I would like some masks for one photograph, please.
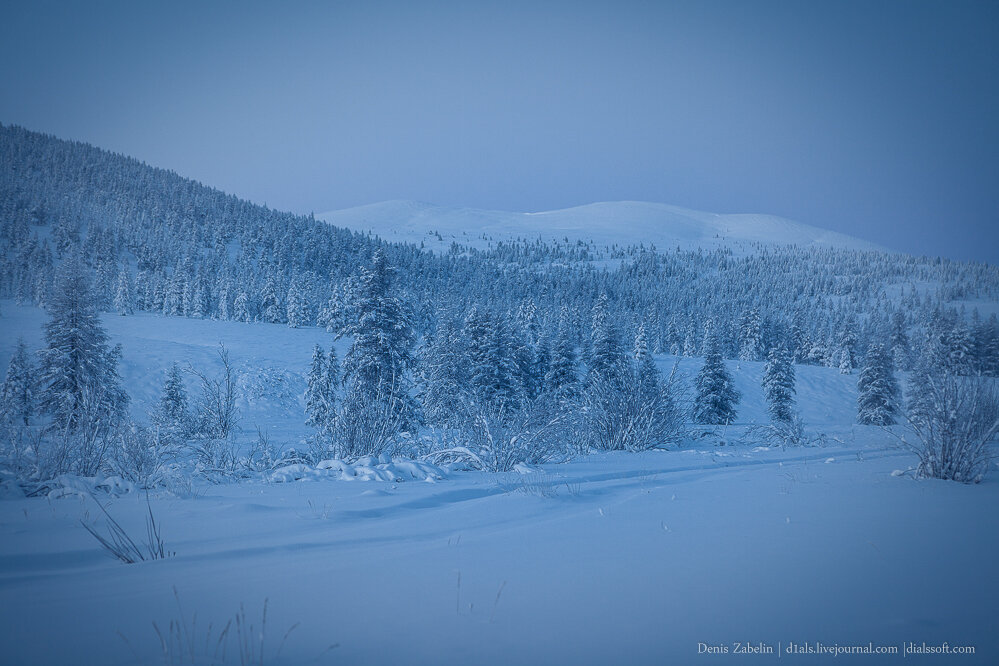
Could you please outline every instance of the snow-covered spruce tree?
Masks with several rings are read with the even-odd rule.
[[[693,410],[693,417],[695,422],[708,425],[730,425],[736,417],[736,406],[741,396],[734,386],[733,380],[726,368],[720,350],[718,337],[714,334],[709,341],[709,345],[706,351],[704,364],[695,379],[695,388],[696,392]]]
[[[467,341],[458,325],[451,316],[444,314],[432,336],[424,342],[419,354],[419,396],[425,421],[428,425],[440,427],[452,427],[464,418],[465,395],[469,389],[468,378],[468,356]]]
[[[790,422],[794,416],[795,392],[795,372],[790,353],[784,345],[778,345],[771,350],[765,368],[762,384],[767,403],[769,416],[773,422]]]
[[[253,317],[250,308],[250,299],[248,295],[245,291],[240,291],[235,298],[233,306],[232,319],[241,322],[253,322]]]
[[[759,311],[753,309],[744,313],[740,321],[739,336],[739,359],[746,361],[757,361],[762,359],[764,346],[762,321]]]
[[[261,292],[260,300],[261,318],[264,322],[271,323],[281,323],[284,318],[278,293],[278,288],[275,280],[273,276],[268,276]]]
[[[307,324],[308,315],[305,301],[297,284],[294,281],[289,289],[286,301],[286,305],[287,323],[290,328],[297,328]]]
[[[113,305],[115,311],[124,316],[133,314],[134,310],[134,300],[127,267],[124,267],[118,274],[118,282]]]
[[[892,355],[894,366],[901,370],[907,370],[911,368],[911,353],[909,337],[907,331],[905,316],[901,310],[896,310],[892,315],[891,319],[889,343]]]
[[[551,363],[552,353],[550,336],[542,334],[538,337],[535,347],[534,345],[533,365],[531,369],[531,375],[534,383],[533,390],[534,397],[548,392],[546,380]]]
[[[803,325],[800,314],[796,313],[792,321],[789,343],[793,363],[804,364],[809,362],[809,355],[813,346],[808,334]]]
[[[35,368],[23,339],[19,338],[15,352],[10,361],[3,384],[0,388],[0,413],[9,421],[16,424],[27,426],[35,410]]]
[[[635,378],[630,391],[631,397],[630,404],[632,408],[630,435],[625,441],[625,448],[632,450],[641,450],[672,443],[680,439],[683,429],[682,419],[677,403],[672,377],[665,384],[650,352],[645,326],[641,324],[636,336],[634,352],[634,368]]]
[[[875,425],[886,426],[895,424],[898,411],[898,387],[894,374],[891,356],[882,344],[873,344],[868,350],[866,359],[858,380],[858,423],[865,425]]]
[[[594,310],[592,331],[591,335],[592,345],[587,357],[588,363],[586,383],[588,387],[605,384],[620,388],[628,378],[629,360],[618,331],[606,309],[606,296],[602,294],[604,300],[599,301]]]
[[[352,456],[382,453],[396,435],[415,427],[417,414],[415,402],[410,393],[415,337],[408,308],[392,289],[392,271],[383,252],[379,249],[373,256],[371,268],[363,270],[358,286],[355,310],[357,317],[343,328],[342,334],[354,339],[344,359],[343,370],[344,398],[334,420],[335,430],[333,444],[339,455]]]
[[[620,334],[599,300],[594,310],[588,371],[582,397],[583,428],[590,447],[606,450],[617,450],[625,448],[633,426],[633,402],[635,397],[629,389],[634,388],[633,364],[622,344]]]
[[[172,363],[163,386],[161,396],[151,420],[159,440],[165,444],[173,446],[181,444],[190,436],[192,429],[192,418],[189,411],[187,391],[183,381],[182,371],[177,363]]]
[[[543,374],[539,374],[539,369],[537,348],[530,340],[531,333],[520,326],[508,313],[504,318],[504,322],[514,364],[515,374],[520,401],[529,402],[535,399],[541,391],[543,384]]]
[[[325,365],[326,372],[324,385],[325,396],[327,407],[327,412],[331,419],[336,406],[337,392],[340,386],[340,366],[335,348],[332,344]]]
[[[515,343],[506,318],[478,308],[473,308],[466,318],[462,330],[468,350],[468,390],[472,398],[490,413],[501,417],[514,413],[520,408],[524,395],[515,352]]]
[[[111,427],[123,418],[128,400],[120,386],[117,368],[119,351],[108,348],[108,337],[92,303],[89,278],[82,260],[72,254],[60,265],[49,305],[51,319],[43,326],[47,347],[41,351],[40,386],[40,408],[52,417],[52,428],[73,433],[85,426]]]
[[[545,377],[544,384],[549,393],[556,396],[563,402],[571,400],[577,397],[579,392],[578,358],[575,347],[567,331],[560,330],[552,349],[552,354]]]
[[[851,374],[858,364],[857,359],[857,338],[855,333],[856,325],[855,321],[848,321],[844,325],[840,334],[837,349],[837,355],[835,360],[841,374]]]
[[[45,462],[45,475],[69,471],[90,476],[100,468],[117,429],[124,422],[129,398],[122,388],[118,371],[121,347],[108,348],[107,335],[100,322],[91,295],[90,282],[83,261],[75,254],[67,257],[59,267],[49,304],[50,320],[43,328],[47,347],[40,351],[39,403],[40,411],[52,417],[47,429],[52,445]]]
[[[334,281],[330,288],[330,294],[326,303],[320,310],[318,317],[318,324],[323,327],[329,332],[339,335],[352,318],[350,291],[353,287],[352,283],[345,284]]]
[[[324,431],[329,425],[331,410],[327,372],[327,362],[324,350],[317,343],[314,348],[307,380],[307,386],[305,395],[306,407],[306,425]]]

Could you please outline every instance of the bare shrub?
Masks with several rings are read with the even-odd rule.
[[[441,464],[448,462],[462,462],[482,471],[504,472],[512,470],[517,463],[538,464],[568,458],[567,433],[572,421],[566,414],[560,414],[553,403],[543,400],[537,400],[526,405],[516,412],[508,413],[467,399],[464,403],[465,418],[459,427],[445,431],[444,447],[428,454],[427,458]]]
[[[799,414],[794,414],[790,420],[777,420],[767,424],[749,426],[746,433],[746,440],[759,445],[771,447],[790,448],[813,446],[823,446],[826,440],[825,434],[809,435],[806,431]]]
[[[686,432],[683,415],[679,405],[680,395],[675,365],[673,371],[664,385],[649,390],[636,381],[624,385],[614,382],[605,382],[589,387],[582,397],[581,414],[587,442],[590,447],[603,450],[616,450],[639,451],[675,444],[682,440]]]
[[[999,401],[994,380],[982,377],[966,377],[944,372],[923,373],[914,388],[919,396],[918,405],[911,405],[907,415],[908,432],[899,437],[902,446],[916,454],[920,461],[916,471],[916,477],[952,480],[966,483],[979,482],[984,478],[994,456],[990,446],[999,431]]]
[[[234,367],[224,346],[220,344],[217,353],[223,369],[219,376],[211,377],[201,370],[192,368],[188,370],[200,379],[201,387],[201,400],[198,408],[197,427],[202,437],[210,439],[225,440],[236,430],[239,418],[239,411],[236,405],[238,394]]]
[[[164,472],[163,467],[167,457],[167,446],[165,442],[156,437],[147,429],[135,424],[119,429],[113,446],[109,452],[107,466],[110,472],[134,483],[141,488],[149,488],[161,485],[164,481]]]
[[[407,420],[403,404],[399,401],[391,399],[360,404],[356,401],[338,405],[329,423],[328,427],[318,434],[312,445],[312,457],[317,460],[332,458],[349,460],[368,455],[377,456],[390,452],[401,434],[402,428]]]
[[[237,475],[240,471],[238,446],[234,436],[230,435],[226,438],[208,438],[190,441],[189,448],[195,458],[195,471],[213,481]]]

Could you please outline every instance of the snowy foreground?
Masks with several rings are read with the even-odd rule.
[[[798,367],[798,406],[810,432],[827,435],[824,446],[785,450],[760,448],[743,440],[748,424],[766,422],[760,382],[762,363],[729,363],[743,399],[738,426],[686,443],[681,450],[589,455],[565,464],[501,475],[455,470],[405,477],[406,464],[382,465],[363,482],[286,472],[249,482],[157,491],[148,498],[171,558],[125,565],[109,557],[79,521],[104,531],[106,520],[92,497],[64,489],[56,499],[0,497],[0,664],[252,663],[281,664],[643,664],[765,662],[996,663],[999,658],[999,511],[999,469],[979,485],[916,480],[895,472],[913,467],[916,457],[894,448],[891,436],[877,428],[855,426],[856,377],[817,367]],[[242,423],[249,443],[258,424],[280,445],[298,445],[303,435],[301,396],[312,343],[331,339],[321,330],[143,316],[103,317],[113,341],[123,343],[122,369],[137,420],[154,402],[170,361],[208,365],[222,339],[240,370]],[[6,365],[18,334],[35,341],[45,313],[3,302],[0,364]],[[137,541],[145,539],[146,498],[135,492],[96,497]],[[785,654],[789,641],[801,646],[893,646],[896,656]],[[909,643],[975,647],[974,655],[902,655]],[[767,644],[772,654],[735,655],[736,643]],[[212,661],[220,633],[231,619],[224,660]],[[699,645],[728,648],[728,655],[699,654]],[[695,373],[700,360],[684,359],[680,372]],[[165,655],[154,622],[168,645]]]
[[[209,622],[215,634],[243,603],[248,621],[259,627],[264,599],[268,601],[264,646],[265,663],[672,663],[731,658],[697,654],[698,644],[805,642],[902,645],[906,642],[976,646],[976,656],[959,658],[966,663],[992,663],[999,650],[995,555],[999,539],[999,485],[995,476],[979,487],[891,476],[911,462],[906,455],[858,443],[797,451],[756,451],[746,448],[596,455],[535,474],[452,473],[444,481],[396,483],[306,482],[205,487],[196,498],[154,497],[151,501],[172,558],[126,566],[109,558],[77,521],[94,519],[98,509],[90,499],[21,499],[0,501],[0,603],[4,662],[59,664],[161,662],[162,652],[152,622],[163,628],[184,617],[202,655]],[[109,511],[129,530],[142,535],[146,501],[133,494],[109,502]],[[278,659],[274,657],[285,633],[297,623]]]

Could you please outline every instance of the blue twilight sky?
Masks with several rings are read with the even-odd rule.
[[[689,2],[232,2],[29,2],[0,4],[0,121],[97,144],[279,209],[319,212],[393,198],[528,212],[609,200],[650,200],[716,212],[765,212],[856,235],[905,251],[965,259],[999,261],[999,2],[697,0]]]

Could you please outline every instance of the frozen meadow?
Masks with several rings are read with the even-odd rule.
[[[146,494],[109,483],[68,479],[48,497],[18,498],[9,483],[0,506],[0,661],[13,664],[244,663],[487,663],[722,663],[733,655],[698,654],[698,644],[734,647],[734,643],[853,645],[971,645],[976,653],[955,658],[961,663],[991,663],[999,648],[999,583],[994,562],[999,542],[999,478],[994,473],[977,486],[910,478],[916,456],[899,449],[887,430],[856,423],[856,376],[816,366],[797,366],[797,408],[817,445],[797,448],[764,447],[747,432],[768,420],[760,382],[764,363],[725,361],[742,396],[736,425],[699,429],[676,450],[595,453],[566,462],[491,474],[383,458],[322,470],[281,469],[237,483],[213,485],[203,481]],[[212,370],[219,341],[229,349],[241,385],[241,444],[250,447],[260,427],[278,447],[300,446],[309,429],[301,422],[311,346],[333,339],[322,329],[138,315],[105,315],[101,321],[123,350],[121,372],[136,420],[155,405],[170,361]],[[141,544],[151,506],[169,557],[127,565],[111,558],[79,521],[103,533],[108,524],[96,501]],[[44,311],[3,301],[0,365],[6,366],[18,337],[39,341]],[[702,361],[685,357],[678,368],[689,379]],[[904,660],[939,664],[948,657],[918,654]],[[761,664],[777,659],[776,653],[742,657]],[[666,373],[675,359],[659,356],[656,361]]]

